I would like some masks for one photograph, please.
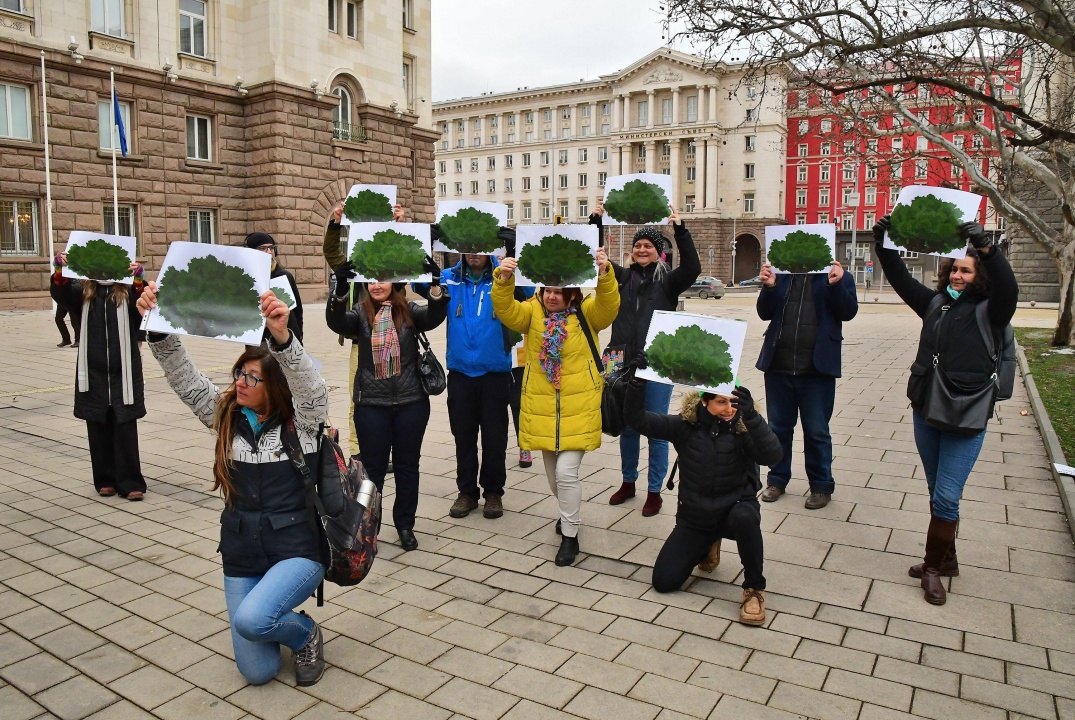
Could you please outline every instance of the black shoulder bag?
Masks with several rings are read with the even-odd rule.
[[[417,336],[423,350],[419,358],[418,370],[422,387],[429,396],[438,395],[444,392],[446,388],[446,378],[445,371],[439,360],[433,352],[427,337],[424,332],[418,332]]]
[[[626,391],[626,377],[624,372],[617,372],[605,377],[603,370],[603,362],[581,308],[576,314],[585,337],[593,355],[595,363],[604,380],[601,405],[602,423],[602,432],[612,437],[619,437],[622,433],[626,426],[623,410]]]

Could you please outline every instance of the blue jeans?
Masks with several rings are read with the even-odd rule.
[[[295,651],[300,650],[309,639],[314,629],[314,621],[308,616],[294,612],[294,608],[309,598],[322,580],[325,570],[321,564],[305,558],[292,558],[277,563],[261,577],[224,577],[224,587],[230,623],[234,654],[239,671],[249,683],[256,685],[267,683],[278,674],[281,662],[279,645],[283,645]]]
[[[640,451],[640,433],[631,427],[626,427],[620,437],[621,470],[624,483],[635,483],[638,477],[638,467]],[[668,469],[668,441],[649,438],[648,487],[649,492],[660,492]],[[644,411],[667,414],[674,386],[658,382],[648,382],[645,388]]]
[[[783,453],[781,461],[769,469],[767,484],[786,489],[791,477],[792,443],[797,418],[801,418],[804,442],[805,466],[811,492],[830,494],[834,492],[835,484],[832,474],[832,445],[829,424],[834,409],[835,389],[835,377],[815,373],[800,375],[781,373],[765,373],[766,408],[770,427],[779,440]]]
[[[940,431],[928,425],[918,410],[913,410],[913,419],[915,442],[922,461],[934,515],[943,520],[953,521],[959,519],[959,505],[964,486],[983,446],[986,430],[974,436],[966,436]]]

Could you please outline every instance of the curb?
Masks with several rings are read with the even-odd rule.
[[[1075,478],[1059,474],[1054,464],[1068,464],[1059,441],[1037,389],[1022,346],[1017,345],[1017,359],[1027,391],[1033,413],[1038,424],[1050,464],[1050,471],[1057,486],[1066,513],[1071,534],[1075,539]]]

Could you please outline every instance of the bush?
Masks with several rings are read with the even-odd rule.
[[[673,336],[660,331],[646,352],[651,368],[662,376],[678,383],[695,386],[712,387],[734,380],[728,343],[719,335],[708,333],[696,325],[686,325],[677,329]]]
[[[276,287],[270,287],[271,290],[275,296],[289,308],[295,304],[295,300],[285,289]]]
[[[589,247],[581,241],[567,238],[558,233],[544,237],[538,245],[526,245],[520,254],[518,261],[518,267],[521,273],[536,283],[549,287],[572,287],[580,285],[591,278],[596,277],[596,264]]]
[[[662,187],[637,179],[628,182],[619,190],[613,190],[608,193],[604,206],[605,211],[614,219],[627,224],[643,224],[656,222],[668,216],[670,211],[670,202]]]
[[[131,275],[129,257],[124,249],[103,239],[93,239],[84,244],[71,247],[67,254],[67,266],[77,274],[93,280],[114,281],[125,279]]]
[[[184,330],[189,334],[207,337],[237,337],[262,325],[259,294],[254,287],[254,279],[241,268],[226,263],[212,256],[190,259],[186,269],[170,268],[164,275],[158,297],[158,306],[161,316],[178,330]]]
[[[367,189],[361,191],[356,195],[347,198],[344,203],[343,215],[352,223],[367,222],[389,222],[393,220],[393,210],[386,195]]]
[[[894,243],[908,250],[925,253],[948,253],[965,247],[965,241],[959,237],[958,228],[962,221],[962,215],[955,204],[941,200],[930,194],[915,197],[909,205],[899,205],[891,212],[889,235]]]
[[[498,238],[499,222],[495,216],[474,208],[462,208],[456,214],[443,217],[439,224],[441,242],[456,252],[473,254],[491,253],[504,245]]]
[[[355,243],[350,259],[361,276],[381,282],[391,282],[416,277],[422,274],[425,262],[426,253],[419,238],[389,229],[376,232],[370,241],[359,240]]]
[[[803,231],[793,231],[783,238],[772,243],[768,252],[768,261],[777,268],[793,273],[805,273],[825,269],[834,262],[827,240],[820,235]]]

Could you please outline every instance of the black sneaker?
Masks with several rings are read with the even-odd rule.
[[[295,671],[297,686],[306,687],[314,685],[321,679],[325,671],[325,664],[323,652],[323,637],[319,626],[315,621],[313,637],[295,654]]]

